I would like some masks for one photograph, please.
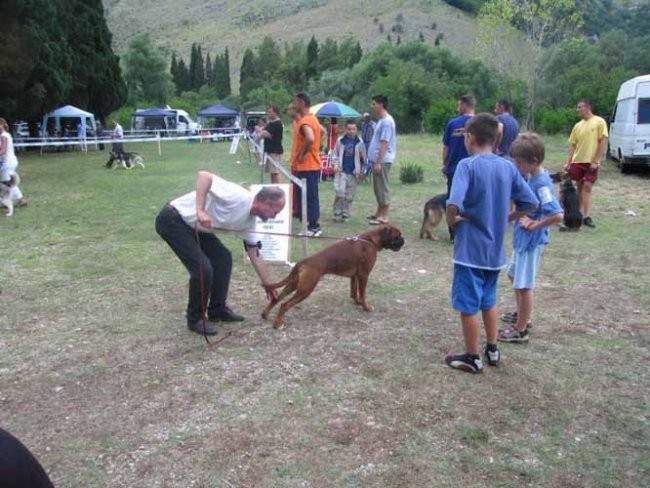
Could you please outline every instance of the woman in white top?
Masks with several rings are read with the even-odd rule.
[[[1,163],[0,170],[0,182],[8,182],[11,178],[11,174],[16,172],[18,161],[14,151],[13,140],[11,135],[8,131],[8,124],[4,118],[0,118],[0,159]],[[11,189],[11,198],[18,201],[18,206],[23,206],[27,204],[19,187],[16,186]]]

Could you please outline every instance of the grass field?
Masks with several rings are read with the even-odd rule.
[[[243,262],[240,242],[224,236],[235,258],[229,305],[248,317],[242,324],[224,326],[233,334],[214,349],[185,327],[186,271],[153,229],[154,217],[165,202],[194,188],[196,170],[206,169],[245,185],[259,183],[260,173],[243,152],[229,157],[226,144],[164,143],[162,158],[154,145],[129,145],[145,157],[146,170],[105,170],[106,153],[19,154],[23,187],[31,206],[18,209],[12,218],[0,218],[0,426],[15,434],[37,455],[57,487],[563,487],[649,487],[648,360],[650,211],[647,174],[622,175],[608,162],[594,191],[594,220],[599,227],[569,234],[553,232],[538,281],[535,324],[529,345],[503,345],[503,365],[476,376],[450,370],[442,363],[445,352],[462,348],[459,321],[449,303],[452,248],[442,225],[436,242],[418,240],[422,204],[445,187],[439,172],[440,137],[404,135],[398,142],[399,161],[425,165],[425,183],[402,186],[394,169],[392,222],[403,230],[407,245],[399,252],[382,251],[370,280],[368,296],[376,311],[366,314],[349,302],[347,281],[327,276],[309,299],[288,313],[286,330],[277,331],[259,317],[266,300],[250,265]],[[327,236],[351,236],[367,228],[363,217],[373,210],[372,187],[362,184],[354,204],[354,218],[346,224],[331,223],[332,182],[321,184],[322,223]],[[548,139],[548,169],[558,170],[566,156],[565,138]],[[499,303],[507,312],[515,302],[503,276]],[[270,271],[278,280],[289,271],[276,265]],[[308,244],[312,253],[328,242],[317,239]],[[293,245],[296,259],[301,245]]]

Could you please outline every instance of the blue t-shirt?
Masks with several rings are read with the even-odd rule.
[[[511,144],[516,138],[518,136],[520,127],[518,121],[509,113],[504,113],[496,116],[497,120],[503,125],[503,133],[501,142],[497,150],[499,155],[504,156],[508,156]]]
[[[341,163],[342,171],[347,174],[354,174],[355,168],[355,149],[357,144],[361,142],[358,137],[350,138],[346,135],[341,138],[341,143],[344,149]]]
[[[387,141],[388,145],[387,150],[383,159],[382,163],[394,163],[396,152],[396,126],[393,117],[389,114],[388,114],[377,122],[373,136],[368,151],[368,161],[374,163],[378,161],[376,161],[380,146],[382,141]]]
[[[530,176],[528,180],[528,184],[531,189],[539,199],[540,205],[535,211],[529,213],[528,217],[534,220],[542,220],[547,217],[563,212],[561,207],[554,194],[554,186],[547,172],[544,172],[538,175]],[[530,251],[541,245],[549,244],[550,227],[545,227],[532,231],[526,231],[519,223],[519,219],[514,223],[513,236],[513,249],[517,252],[525,252]]]
[[[448,154],[447,175],[454,175],[458,162],[463,159],[469,157],[464,141],[465,135],[465,129],[466,123],[473,117],[470,115],[462,115],[449,121],[445,129],[442,142],[448,149]]]
[[[539,206],[539,201],[513,163],[493,154],[479,154],[460,161],[456,169],[447,205],[457,206],[460,215],[469,219],[458,223],[455,227],[454,252],[454,263],[470,267],[491,270],[501,269],[507,265],[504,244],[504,239],[508,226],[508,219],[512,200],[520,210]]]

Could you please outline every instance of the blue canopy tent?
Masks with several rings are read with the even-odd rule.
[[[46,135],[48,128],[48,123],[52,118],[54,121],[54,127],[57,133],[61,134],[61,119],[79,119],[81,126],[82,133],[86,135],[89,126],[94,132],[96,129],[96,125],[95,116],[91,113],[85,111],[70,105],[65,105],[43,116],[41,127]],[[77,128],[77,124],[75,124],[73,129],[76,134]]]
[[[213,133],[228,135],[238,134],[240,131],[240,115],[239,111],[219,104],[200,110],[197,115],[201,127],[208,130]]]
[[[172,126],[174,125],[176,117],[176,113],[171,110],[159,108],[138,110],[131,115],[131,128],[132,132],[137,131],[168,130],[176,128]]]

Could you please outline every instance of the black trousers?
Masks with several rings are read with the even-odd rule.
[[[198,243],[196,231],[186,223],[175,209],[169,205],[165,205],[156,218],[156,231],[169,246],[181,261],[190,274],[189,285],[189,295],[186,315],[189,326],[203,318],[203,310],[207,311],[208,317],[217,314],[226,303],[232,271],[232,254],[213,233],[198,232]],[[201,285],[201,274],[203,281]]]

